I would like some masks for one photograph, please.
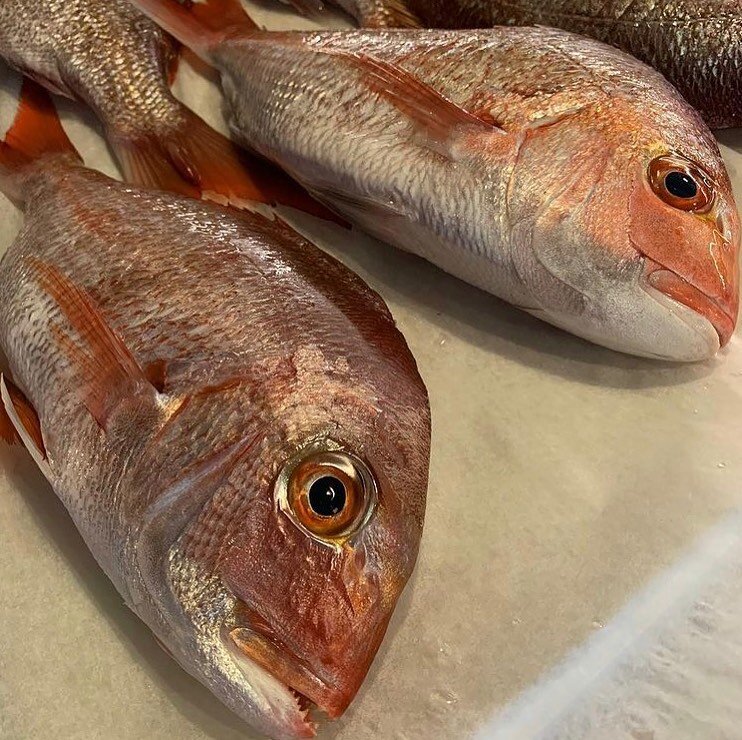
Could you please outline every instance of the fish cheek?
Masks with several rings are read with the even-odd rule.
[[[239,533],[233,537],[229,550],[220,562],[219,573],[222,579],[240,601],[259,617],[259,621],[269,637],[288,647],[292,653],[313,664],[317,662],[326,668],[338,664],[339,654],[346,653],[352,640],[361,638],[364,622],[374,622],[380,598],[379,579],[362,546],[355,548],[348,545],[337,547],[318,542],[300,530],[283,512],[275,510],[271,501],[254,501]]]

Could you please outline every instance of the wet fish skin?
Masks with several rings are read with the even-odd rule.
[[[707,359],[727,342],[737,320],[739,219],[724,164],[711,132],[664,78],[635,59],[601,43],[558,30],[502,27],[472,32],[416,30],[269,33],[243,27],[200,24],[168,0],[134,0],[143,9],[220,70],[234,137],[276,162],[315,195],[372,235],[426,258],[448,272],[591,341],[631,354],[685,361]],[[714,199],[708,213],[689,212],[669,205],[650,189],[650,163],[674,152],[699,169],[698,179],[710,183]],[[663,266],[667,274],[650,277]]]
[[[96,558],[131,608],[146,622],[179,663],[246,720],[273,737],[309,737],[314,730],[280,676],[298,659],[331,685],[317,692],[335,716],[351,699],[370,664],[396,600],[416,560],[425,506],[430,426],[427,395],[410,352],[381,299],[348,270],[279,223],[252,214],[241,217],[195,200],[129,188],[82,167],[71,154],[49,157],[5,188],[25,200],[25,220],[20,234],[0,262],[0,345],[9,359],[12,376],[38,414],[45,447],[38,461]],[[339,547],[308,537],[276,502],[276,478],[288,459],[316,448],[340,449],[358,456],[374,474],[379,489],[377,506],[367,523]],[[242,653],[230,635],[234,630],[280,639],[288,658],[272,675]],[[92,318],[106,326],[131,358],[110,365],[111,350]]]
[[[166,77],[177,55],[176,43],[129,4],[121,1],[75,0],[4,0],[0,4],[0,53],[16,68],[68,97],[82,99],[119,136],[140,134],[143,116],[147,116],[153,125],[176,128],[183,120],[183,108],[170,92]]]
[[[555,27],[592,37],[620,48],[661,71],[701,113],[712,128],[742,127],[742,7],[737,0],[554,0],[338,0],[337,4],[353,15],[364,25],[382,27],[413,25],[447,28],[477,28],[507,25],[527,26],[538,25]]]

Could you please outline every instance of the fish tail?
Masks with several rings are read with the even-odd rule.
[[[121,166],[125,181],[144,187],[169,191],[239,207],[250,207],[257,203],[292,207],[325,219],[340,220],[334,214],[316,201],[297,183],[277,167],[258,157],[243,150],[229,139],[216,131],[193,112],[184,106],[180,106],[179,122],[164,129],[137,133],[110,131],[108,138]]]
[[[175,0],[132,0],[133,4],[187,47],[209,62],[209,49],[216,43],[228,36],[237,36],[257,30],[257,26],[244,11],[239,0],[210,0],[195,2]]]
[[[18,107],[13,123],[0,144],[0,188],[8,197],[17,202],[23,202],[23,195],[29,174],[37,170],[37,165],[44,160],[65,156],[81,162],[80,156],[65,133],[54,105],[47,92],[29,78],[24,78],[21,90]]]

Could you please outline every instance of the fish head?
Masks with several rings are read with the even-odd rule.
[[[715,176],[699,162],[681,153],[664,150],[657,153],[638,174],[629,202],[631,242],[643,263],[639,281],[647,294],[666,306],[700,337],[706,337],[708,352],[689,359],[703,359],[728,343],[735,329],[739,304],[739,267],[740,226],[738,213],[727,174],[717,166]]]
[[[736,324],[738,307],[740,223],[731,185],[716,143],[704,123],[684,104],[672,110],[657,110],[651,123],[636,105],[615,105],[608,113],[592,109],[555,121],[532,126],[524,139],[518,167],[532,167],[538,172],[519,201],[522,216],[514,225],[516,268],[537,301],[532,313],[587,339],[623,352],[673,361],[696,361],[710,358],[729,341]]]
[[[252,724],[273,737],[305,737],[315,734],[308,708],[312,707],[335,719],[346,709],[361,685],[380,644],[397,601],[414,567],[421,536],[427,486],[430,426],[426,392],[417,374],[402,370],[391,383],[388,363],[368,358],[370,365],[386,365],[386,380],[363,381],[341,361],[329,376],[323,359],[305,361],[279,381],[283,386],[248,437],[246,451],[169,553],[169,584],[186,616],[186,628],[196,632],[199,656],[195,669],[218,696]]]

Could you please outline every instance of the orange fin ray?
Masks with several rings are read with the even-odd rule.
[[[86,407],[101,427],[105,429],[107,420],[113,410],[127,397],[150,394],[155,400],[158,394],[122,340],[108,324],[91,297],[55,267],[32,257],[29,262],[41,287],[55,302],[77,336],[73,337],[60,327],[56,332],[58,341],[79,373],[81,394]]]
[[[51,478],[51,470],[49,465],[39,417],[35,409],[25,396],[5,375],[0,374],[0,394],[4,416],[10,421],[17,435],[47,478]]]
[[[398,65],[392,64],[364,54],[328,51],[342,57],[361,69],[368,84],[373,90],[389,101],[402,112],[409,116],[424,133],[438,142],[446,142],[456,129],[462,127],[474,127],[496,131],[502,130],[493,126],[490,119],[482,119],[447,98],[432,87]]]
[[[209,62],[209,49],[215,43],[228,36],[233,37],[254,32],[258,27],[245,12],[239,0],[214,0],[182,2],[178,0],[131,0],[136,7],[207,62]]]

